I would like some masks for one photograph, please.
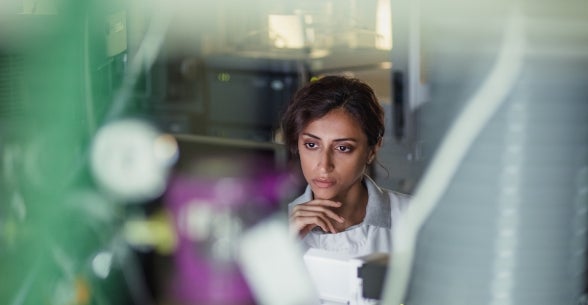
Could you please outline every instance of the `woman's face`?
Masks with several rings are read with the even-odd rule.
[[[351,190],[358,191],[362,187],[361,182],[368,160],[375,154],[375,150],[369,147],[367,138],[358,122],[349,114],[342,109],[335,109],[320,118],[310,122],[302,131],[298,138],[298,147],[303,175],[313,191],[315,199],[329,199],[343,202]]]

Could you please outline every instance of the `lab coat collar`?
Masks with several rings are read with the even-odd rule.
[[[368,201],[366,209],[366,215],[363,222],[364,224],[387,228],[391,228],[391,209],[390,196],[384,191],[368,176],[364,174],[364,183],[368,191]]]

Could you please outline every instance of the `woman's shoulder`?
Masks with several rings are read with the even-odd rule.
[[[411,196],[408,194],[403,193],[396,191],[391,190],[387,190],[388,193],[391,199],[391,202],[396,202],[398,207],[403,212],[410,202]]]
[[[392,190],[388,189],[385,189],[388,194],[392,197],[398,198],[399,200],[408,201],[410,200],[411,196],[411,195],[397,191]]]
[[[408,194],[386,188],[378,185],[375,181],[368,177],[368,183],[372,184],[372,188],[377,190],[380,196],[387,198],[391,206],[400,208],[402,211],[407,206],[410,201],[411,196]]]

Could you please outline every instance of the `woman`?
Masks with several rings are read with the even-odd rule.
[[[290,102],[282,119],[282,130],[285,143],[293,155],[299,157],[302,173],[308,185],[302,195],[289,204],[290,225],[292,230],[298,233],[304,244],[309,247],[359,256],[377,252],[391,252],[392,228],[409,200],[407,196],[379,187],[366,173],[368,166],[374,161],[381,146],[384,133],[384,113],[371,88],[360,80],[339,76],[327,76],[309,83],[298,91]]]

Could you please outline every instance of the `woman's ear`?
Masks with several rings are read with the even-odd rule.
[[[378,152],[382,145],[382,138],[381,136],[378,140],[378,141],[373,147],[370,152],[369,157],[368,155],[368,160],[367,164],[371,164],[376,157]]]

